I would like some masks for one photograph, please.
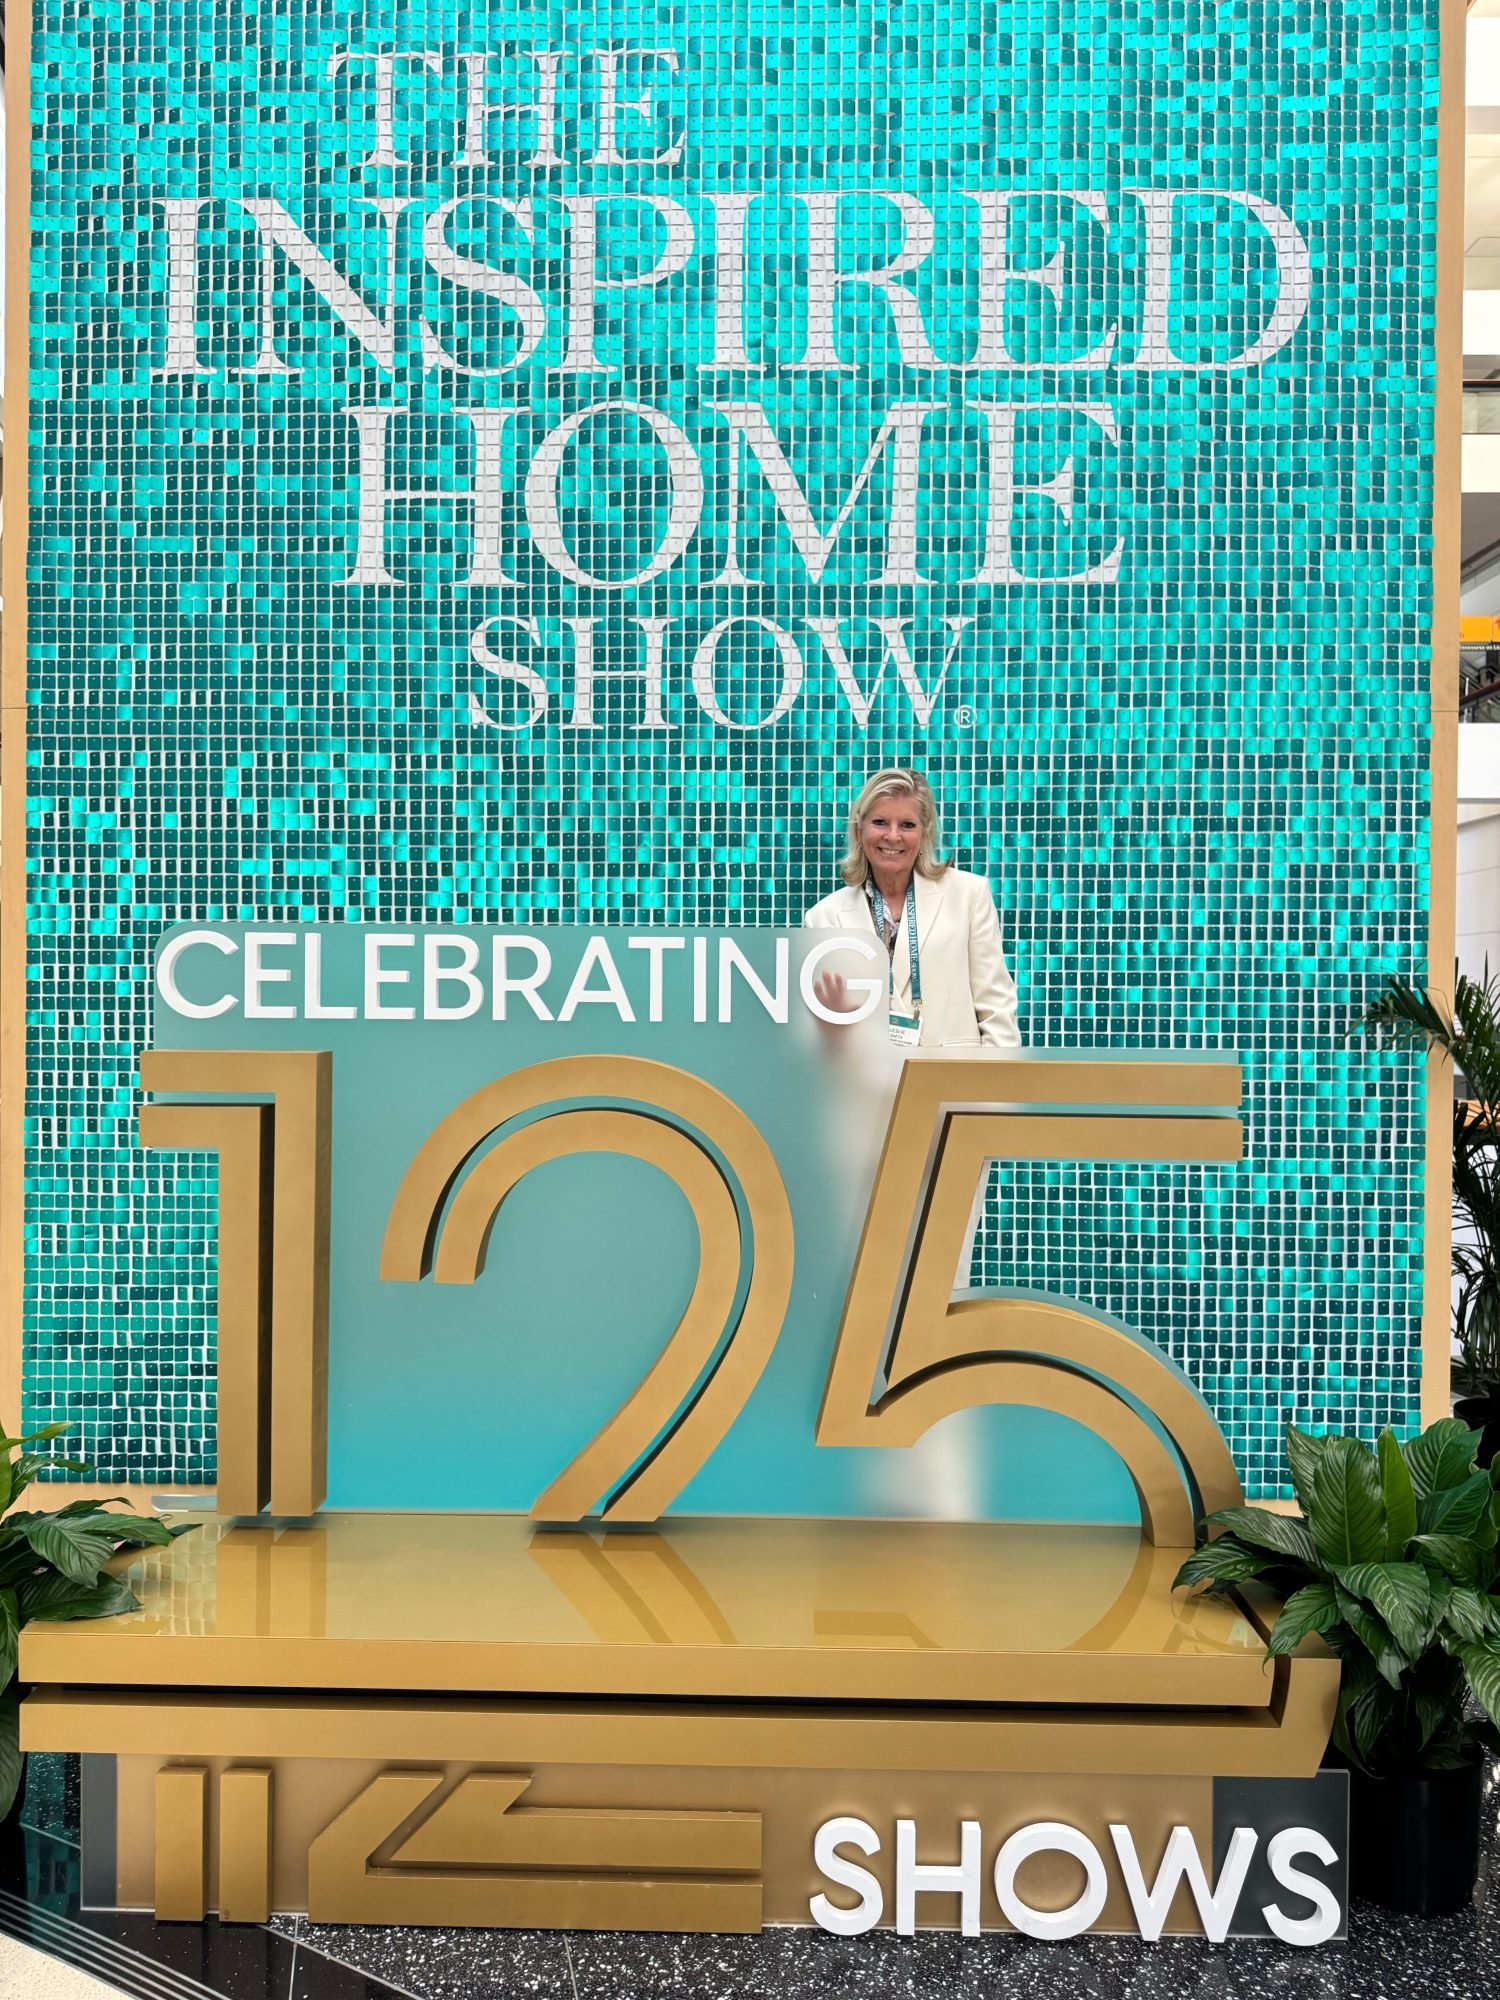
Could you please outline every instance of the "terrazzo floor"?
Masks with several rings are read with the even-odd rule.
[[[166,2000],[447,2000],[654,2000],[654,1996],[725,1996],[725,2000],[1010,2000],[1347,2000],[1467,2000],[1500,1992],[1500,1787],[1493,1775],[1485,1804],[1484,1852],[1474,1905],[1457,1916],[1436,1920],[1402,1919],[1358,1902],[1351,1908],[1348,1943],[1305,1952],[1263,1942],[1207,1943],[1095,1937],[1048,1945],[1004,1934],[972,1939],[934,1931],[906,1940],[884,1931],[844,1940],[813,1929],[770,1929],[754,1937],[710,1938],[317,1926],[301,1918],[274,1919],[268,1927],[159,1926],[146,1916],[79,1912],[77,1898],[77,1804],[72,1760],[38,1758],[21,1827],[0,1849],[0,1932],[28,1943],[122,1992]],[[28,1986],[13,1987],[0,1959],[2,2000],[37,2000]]]

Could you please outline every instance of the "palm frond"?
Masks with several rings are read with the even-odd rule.
[[[1430,988],[1397,975],[1390,975],[1383,990],[1366,1006],[1360,1024],[1366,1032],[1385,1035],[1395,1041],[1440,1048],[1451,1056],[1460,1034],[1452,1014]]]
[[[1363,1030],[1395,1045],[1439,1052],[1452,1061],[1462,1081],[1452,1114],[1453,1271],[1456,1278],[1453,1328],[1464,1353],[1464,1374],[1473,1383],[1500,1381],[1500,977],[1491,978],[1487,964],[1482,981],[1457,972],[1451,1003],[1427,983],[1393,975],[1360,1017]]]

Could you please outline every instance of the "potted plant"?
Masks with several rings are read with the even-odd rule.
[[[1500,1558],[1500,1474],[1475,1467],[1476,1433],[1449,1417],[1402,1446],[1387,1429],[1374,1450],[1355,1438],[1287,1432],[1287,1455],[1300,1517],[1249,1506],[1221,1510],[1204,1523],[1214,1534],[1182,1565],[1176,1584],[1220,1592],[1254,1578],[1283,1599],[1270,1636],[1268,1654],[1288,1655],[1310,1634],[1320,1634],[1342,1662],[1342,1677],[1332,1740],[1351,1770],[1351,1889],[1388,1907],[1426,1915],[1459,1909],[1471,1898],[1477,1873],[1480,1795],[1485,1752],[1500,1749]]]
[[[1461,1352],[1456,1381],[1465,1398],[1455,1405],[1457,1414],[1480,1430],[1479,1464],[1488,1466],[1500,1445],[1500,980],[1477,981],[1457,975],[1451,1012],[1429,987],[1393,976],[1362,1017],[1366,1030],[1445,1054],[1452,1062],[1461,1084],[1453,1107],[1454,1331]]]
[[[68,1428],[55,1423],[18,1439],[0,1434],[0,1656],[0,1823],[19,1810],[24,1762],[19,1746],[20,1687],[16,1679],[20,1632],[29,1621],[102,1617],[137,1608],[139,1602],[126,1580],[105,1570],[120,1551],[165,1544],[194,1523],[170,1527],[152,1518],[116,1515],[108,1511],[122,1496],[104,1500],[77,1499],[52,1512],[17,1512],[14,1505],[44,1466],[81,1474],[89,1470],[82,1463],[27,1451],[25,1447],[48,1441]]]

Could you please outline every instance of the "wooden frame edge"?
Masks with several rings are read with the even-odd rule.
[[[24,1270],[24,1143],[26,1072],[26,721],[26,585],[28,529],[31,0],[22,0],[7,10],[5,90],[5,304],[3,420],[4,521],[0,541],[0,585],[4,594],[0,619],[0,1425],[21,1425]]]
[[[1431,736],[1428,834],[1429,892],[1427,963],[1429,980],[1443,991],[1451,981],[1456,948],[1458,681],[1462,484],[1461,466],[1462,328],[1464,220],[1466,0],[1445,0],[1440,15],[1436,269],[1434,312],[1435,381],[1432,475]],[[1433,1054],[1427,1061],[1425,1114],[1420,1414],[1424,1425],[1450,1414],[1451,1282],[1451,1067]]]

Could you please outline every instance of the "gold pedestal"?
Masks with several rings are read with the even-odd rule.
[[[298,1524],[216,1522],[136,1565],[143,1610],[119,1619],[28,1627],[22,1641],[23,1745],[117,1759],[107,1827],[92,1813],[87,1839],[113,1845],[106,1872],[121,1906],[257,1922],[270,1910],[306,1910],[316,1921],[727,1930],[810,1920],[816,1828],[844,1814],[880,1827],[916,1820],[926,1863],[955,1860],[959,1820],[979,1820],[990,1847],[1030,1821],[1064,1820],[1109,1850],[1109,1824],[1129,1824],[1143,1853],[1186,1824],[1209,1854],[1216,1779],[1309,1778],[1331,1728],[1339,1672],[1320,1647],[1268,1666],[1256,1607],[1172,1595],[1181,1550],[1157,1549],[1129,1529],[818,1521],[676,1520],[650,1531],[545,1530],[521,1518],[329,1514]],[[1027,1862],[1026,1895],[1040,1907],[1076,1896],[1077,1864],[1057,1855]],[[955,1923],[958,1897],[925,1893],[918,1921]],[[1100,1924],[1129,1927],[1117,1881]],[[1182,1896],[1168,1928],[1197,1927]],[[889,1872],[889,1840],[870,1872]]]

